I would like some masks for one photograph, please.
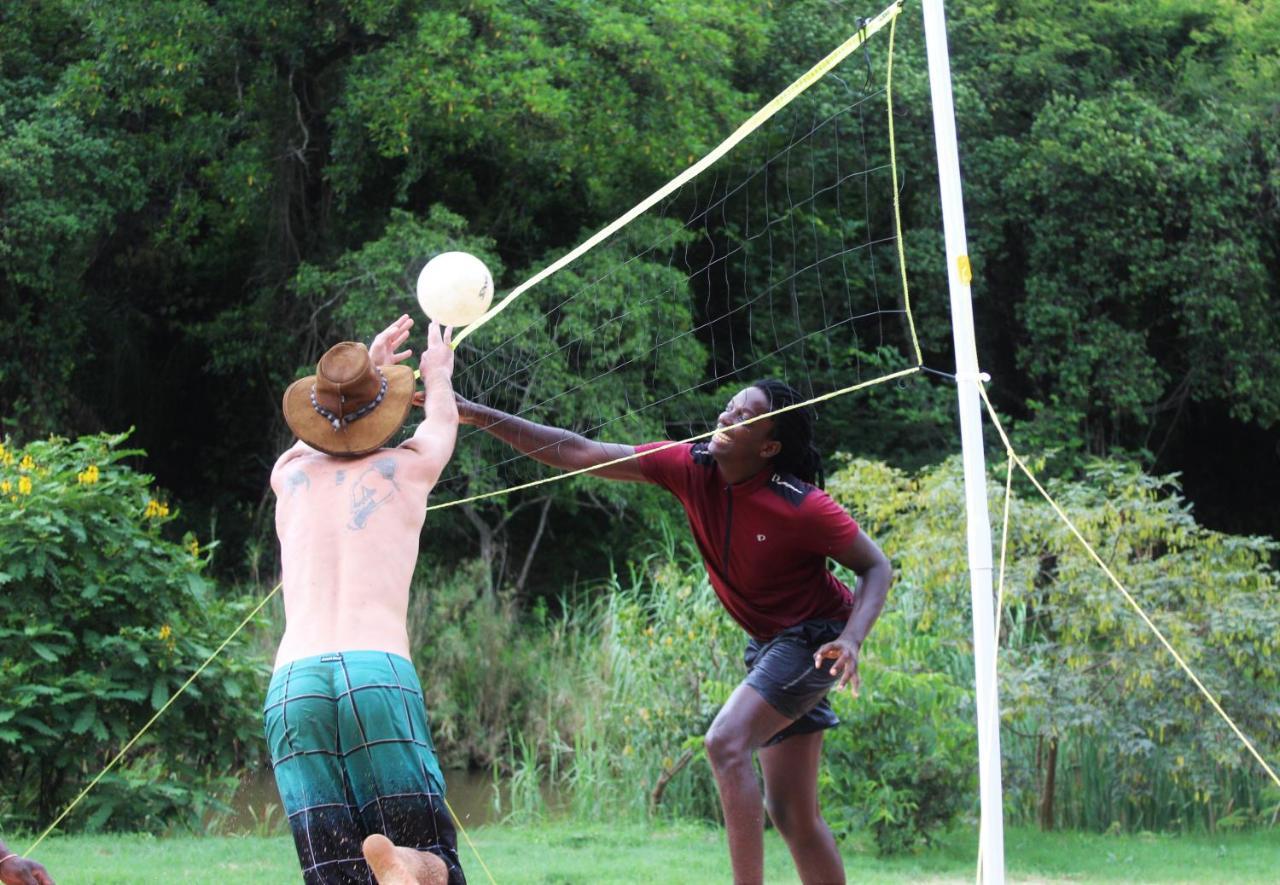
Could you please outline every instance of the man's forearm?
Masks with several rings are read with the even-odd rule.
[[[427,421],[433,424],[452,424],[456,426],[458,422],[458,411],[450,375],[442,371],[433,371],[424,378],[427,388],[425,408]]]
[[[471,404],[470,423],[487,432],[521,453],[547,465],[562,469],[577,469],[581,466],[574,456],[590,443],[586,438],[574,432],[539,424],[478,404]]]
[[[843,632],[844,637],[851,640],[860,646],[863,642],[884,606],[892,576],[891,567],[887,563],[883,566],[879,566],[869,569],[859,578],[854,597],[854,606]]]

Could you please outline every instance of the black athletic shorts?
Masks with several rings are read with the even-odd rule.
[[[834,727],[840,723],[825,696],[837,680],[830,674],[830,667],[815,667],[813,657],[819,647],[839,636],[846,623],[836,620],[809,620],[786,629],[766,642],[749,639],[743,656],[748,672],[744,682],[758,691],[771,706],[795,721],[768,740],[764,746],[770,746],[794,735],[806,734]]]

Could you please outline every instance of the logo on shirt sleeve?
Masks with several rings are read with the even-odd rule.
[[[703,467],[711,467],[715,465],[714,457],[709,453],[709,443],[704,441],[693,444],[691,448],[691,457],[694,463]]]
[[[770,478],[768,488],[794,506],[798,507],[815,487],[789,474],[773,473]]]

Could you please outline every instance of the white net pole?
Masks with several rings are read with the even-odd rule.
[[[922,0],[945,236],[966,493],[967,539],[973,623],[976,709],[979,762],[981,821],[979,855],[982,882],[999,883],[1004,882],[1002,801],[998,704],[995,677],[995,646],[992,592],[992,548],[986,496],[986,479],[978,383],[979,375],[969,282],[971,278],[964,218],[943,0]]]

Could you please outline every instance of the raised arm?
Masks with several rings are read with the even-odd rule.
[[[437,323],[431,322],[428,329],[428,345],[420,360],[420,374],[426,388],[424,405],[425,416],[412,437],[401,446],[418,454],[430,483],[434,485],[452,455],[455,446],[459,417],[451,381],[454,359],[454,353],[450,345],[451,328],[442,333]]]
[[[563,470],[582,470],[634,455],[635,446],[597,442],[570,431],[535,423],[458,397],[457,404],[460,423],[478,427],[525,455],[544,464]],[[621,481],[646,481],[638,460],[633,459],[593,471],[592,475]]]
[[[53,885],[53,880],[44,867],[35,861],[28,860],[11,851],[0,840],[0,881],[7,885]]]

